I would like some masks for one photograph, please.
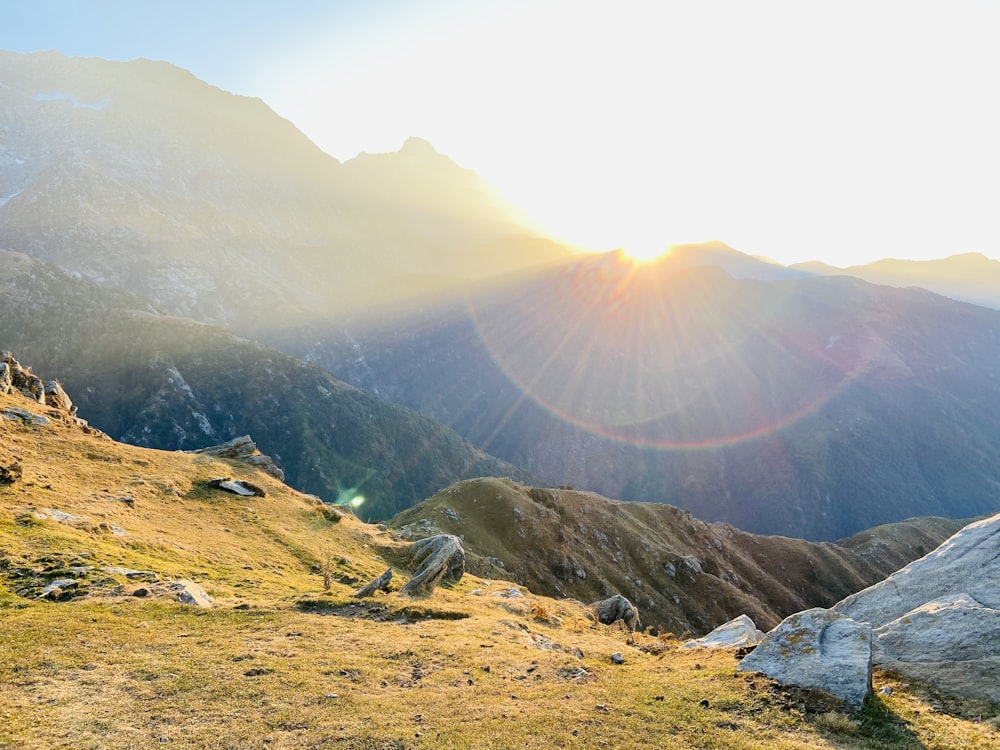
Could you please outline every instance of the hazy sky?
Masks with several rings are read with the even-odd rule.
[[[641,252],[683,242],[718,238],[741,250],[789,262],[818,258],[840,266],[884,257],[927,258],[972,251],[1000,259],[1000,3],[993,0],[745,1],[436,0],[274,1],[186,0],[0,0],[0,49],[45,49],[124,60],[141,57],[167,60],[224,89],[261,98],[342,161],[361,152],[394,151],[411,135],[424,137],[463,166],[473,168],[528,211],[549,234],[595,250],[627,245]]]

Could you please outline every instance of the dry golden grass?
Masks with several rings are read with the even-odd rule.
[[[1000,735],[988,715],[981,723],[932,709],[932,700],[883,674],[876,679],[893,687],[892,695],[874,700],[865,712],[847,717],[855,731],[803,708],[797,696],[763,679],[736,674],[733,652],[679,651],[675,640],[636,633],[630,646],[625,633],[594,624],[579,604],[532,596],[500,597],[511,584],[466,577],[416,601],[393,592],[358,601],[352,592],[400,556],[401,546],[377,528],[321,510],[313,501],[248,468],[218,460],[125,447],[64,424],[32,428],[0,419],[0,464],[18,457],[25,471],[21,481],[0,490],[0,748],[369,748],[785,748],[996,748]],[[201,583],[216,599],[213,609],[195,609],[161,596],[133,597],[141,584],[99,569],[108,565],[156,571],[162,579],[186,577]],[[58,602],[35,598],[44,581],[66,574],[87,579],[90,595]],[[205,488],[204,481],[222,475],[247,478],[266,487],[268,497],[245,499]],[[87,518],[75,526],[32,515],[45,507]],[[121,527],[126,537],[101,528],[100,523]],[[624,664],[611,663],[614,651],[624,655]]]

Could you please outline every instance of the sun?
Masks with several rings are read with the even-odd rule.
[[[639,242],[637,243],[631,243],[622,248],[623,253],[629,258],[638,263],[646,263],[656,261],[671,251],[673,245],[650,242]]]

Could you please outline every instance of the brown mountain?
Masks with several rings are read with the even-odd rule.
[[[592,493],[560,489],[538,489],[499,479],[475,479],[455,484],[393,519],[390,526],[413,539],[441,532],[463,536],[466,549],[474,554],[473,570],[487,577],[508,578],[541,594],[590,602],[621,592],[639,607],[643,623],[666,631],[703,633],[740,614],[748,614],[761,629],[770,629],[787,615],[815,606],[831,606],[847,595],[876,582],[935,547],[968,521],[933,518],[915,519],[866,531],[863,535],[835,544],[745,533],[723,523],[708,524],[675,507],[660,504],[617,502]]]

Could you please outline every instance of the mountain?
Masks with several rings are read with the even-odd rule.
[[[770,280],[803,278],[812,275],[807,271],[793,267],[789,268],[772,261],[764,260],[741,252],[721,242],[714,241],[710,242],[679,245],[671,248],[665,261],[675,270],[700,266],[712,266],[720,268],[734,278],[747,279]]]
[[[397,586],[412,574],[407,542],[303,495],[250,466],[214,457],[152,450],[116,443],[53,409],[13,394],[0,394],[0,467],[20,466],[15,480],[0,482],[0,746],[28,750],[58,747],[130,748],[160,746],[247,748],[270,747],[406,748],[619,747],[676,747],[814,748],[818,746],[918,748],[997,746],[996,711],[942,701],[891,675],[876,674],[876,688],[892,688],[859,714],[846,715],[837,707],[757,677],[734,676],[733,650],[683,650],[676,639],[599,625],[577,601],[552,599],[506,581],[485,579],[470,572],[421,599],[403,596]],[[210,485],[217,476],[231,476],[258,485],[266,495],[240,498]],[[395,572],[390,592],[359,600],[353,592],[391,566]],[[44,425],[6,417],[27,411],[46,418]]]
[[[814,274],[829,275],[850,275],[874,283],[902,287],[921,287],[952,298],[994,308],[1000,308],[1000,261],[990,259],[979,253],[966,253],[942,259],[921,261],[886,259],[862,265],[855,265],[843,269],[817,262],[797,264],[789,268]]]
[[[613,501],[593,493],[528,487],[506,479],[471,479],[445,489],[393,519],[389,524],[410,539],[438,533],[461,535],[468,552],[480,558],[469,565],[483,575],[509,579],[547,596],[595,601],[620,593],[638,606],[644,623],[665,631],[703,633],[739,615],[747,613],[762,630],[769,630],[790,614],[815,606],[829,607],[846,596],[879,581],[942,542],[968,523],[964,520],[922,518],[869,530],[860,538],[837,543],[814,543],[792,538],[756,536],[723,524],[708,524],[675,507],[661,504]]]
[[[447,428],[406,408],[389,404],[340,381],[318,367],[207,324],[156,315],[134,307],[137,301],[126,293],[104,289],[21,254],[0,252],[0,349],[11,350],[21,360],[60,379],[73,394],[81,416],[112,436],[136,445],[168,450],[204,448],[249,433],[263,452],[277,460],[291,485],[334,503],[364,498],[359,515],[385,519],[458,479],[484,475],[528,477],[526,473],[484,454]]]
[[[364,155],[341,165],[259,100],[226,93],[167,63],[144,60],[122,63],[86,58],[67,58],[55,52],[26,54],[0,52],[0,248],[26,253],[104,286],[124,288],[149,301],[156,311],[224,325],[254,335],[392,299],[379,290],[389,284],[393,295],[417,295],[438,290],[443,280],[478,278],[514,270],[512,258],[489,244],[531,231],[485,181],[434,151],[428,143],[411,138],[397,154]],[[569,251],[554,245],[533,262],[566,257]]]
[[[774,280],[736,279],[715,266],[674,267],[669,255],[654,264],[634,264],[615,253],[583,258],[549,270],[469,289],[462,301],[419,316],[390,317],[368,328],[330,329],[299,351],[349,383],[442,420],[476,445],[556,485],[568,485],[625,500],[670,503],[709,521],[724,521],[749,531],[829,540],[916,515],[968,517],[996,511],[1000,494],[1000,312],[961,303],[917,289],[893,289],[842,276]]]

